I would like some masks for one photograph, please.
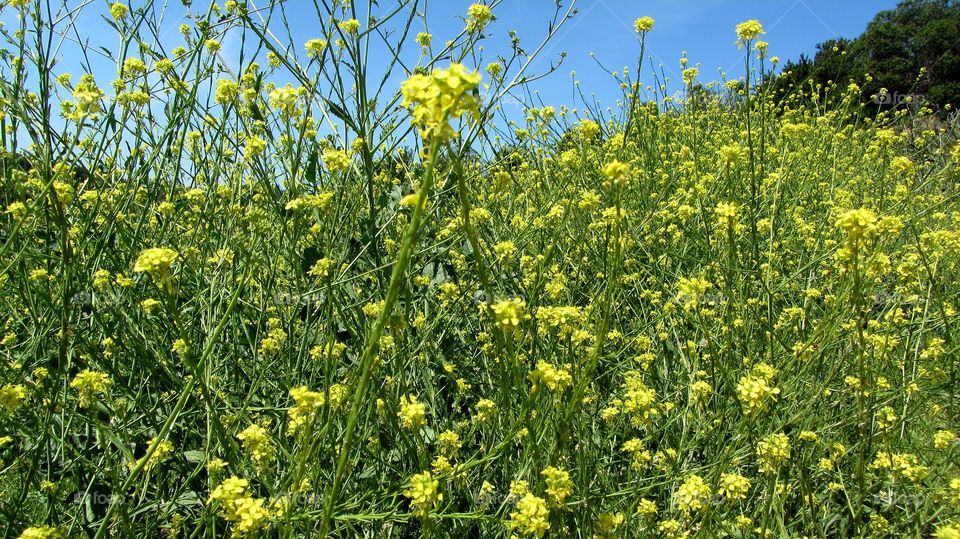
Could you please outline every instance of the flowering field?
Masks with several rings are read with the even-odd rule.
[[[685,69],[683,96],[652,95],[626,72],[615,74],[624,96],[614,111],[543,105],[525,107],[512,125],[503,99],[524,93],[531,59],[514,41],[513,56],[484,56],[485,29],[496,12],[481,4],[470,7],[461,33],[442,45],[418,29],[415,1],[368,21],[364,5],[319,4],[315,39],[284,43],[282,4],[255,9],[234,1],[191,12],[180,37],[159,39],[160,7],[90,4],[119,46],[99,53],[115,64],[115,81],[84,74],[56,61],[62,35],[83,43],[70,7],[6,0],[1,88],[3,153],[0,159],[0,525],[5,537],[733,537],[960,536],[957,351],[960,238],[957,231],[958,148],[956,118],[936,118],[923,108],[879,114],[859,104],[856,80],[775,100],[756,82],[773,67],[757,20],[723,30],[747,52],[747,78],[711,85],[711,95],[694,94],[697,68]],[[367,71],[367,47],[384,47],[394,59],[382,74]],[[227,61],[219,40],[231,32],[255,44]],[[635,21],[638,59],[655,22],[647,16]],[[809,92],[827,92],[839,106],[822,106]],[[559,9],[549,39],[571,12]]]

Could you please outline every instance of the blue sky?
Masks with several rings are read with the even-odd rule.
[[[570,71],[575,70],[585,93],[596,93],[603,105],[613,105],[620,92],[612,78],[597,65],[597,60],[610,69],[635,68],[640,46],[634,36],[633,21],[640,16],[652,16],[656,22],[647,39],[646,56],[653,59],[652,64],[645,58],[642,81],[651,82],[651,69],[662,64],[665,74],[678,84],[681,78],[679,60],[685,50],[691,67],[700,62],[700,80],[719,80],[718,67],[733,79],[743,74],[744,52],[736,46],[735,25],[745,20],[758,18],[766,30],[763,39],[770,43],[769,56],[778,56],[784,61],[798,58],[801,53],[813,54],[816,44],[835,37],[853,38],[861,34],[871,19],[880,11],[894,8],[898,2],[890,0],[710,0],[685,1],[675,0],[582,0],[577,3],[578,14],[568,22],[539,58],[538,65],[542,69],[562,51],[568,52],[561,68],[551,76],[535,84],[545,104],[569,104],[571,97]],[[495,11],[498,20],[490,26],[490,44],[503,40],[508,29],[515,29],[530,47],[545,34],[547,21],[552,17],[554,6],[551,0],[505,0]],[[432,30],[440,37],[458,31],[462,24],[455,17],[465,11],[470,1],[433,0],[430,4]]]
[[[767,32],[762,38],[770,44],[768,56],[778,56],[784,61],[815,52],[815,44],[834,37],[857,37],[877,12],[895,7],[895,0],[687,0],[580,0],[576,5],[578,13],[566,23],[530,68],[533,73],[542,72],[565,51],[567,57],[553,74],[532,84],[543,104],[576,106],[570,72],[575,70],[581,89],[591,101],[594,97],[605,107],[615,106],[621,90],[602,65],[612,71],[628,67],[633,75],[640,50],[632,22],[643,15],[655,18],[655,26],[648,36],[642,76],[644,84],[653,83],[652,70],[662,71],[670,80],[669,94],[682,88],[679,60],[685,50],[691,67],[699,64],[701,82],[720,79],[719,69],[730,79],[743,75],[744,52],[736,46],[735,25],[747,19],[759,19]],[[509,50],[509,30],[517,30],[523,48],[531,53],[543,38],[556,9],[555,0],[502,0],[493,11],[497,19],[488,27],[482,44],[486,49],[480,70],[497,55]],[[463,30],[463,18],[469,5],[479,0],[420,0],[436,46],[458,35]],[[75,31],[88,42],[92,51],[101,46],[116,51],[121,40],[105,23],[110,1],[93,0],[75,21]],[[311,0],[288,0],[284,5],[290,20],[290,36],[302,61],[302,43],[317,36],[318,18]],[[167,51],[184,42],[177,29],[185,21],[180,0],[170,0],[166,5],[167,15],[161,28],[161,40]],[[53,72],[71,72],[76,77],[83,72],[75,43],[70,43],[71,34],[58,51],[62,63]],[[93,54],[92,70],[101,87],[110,92],[109,81],[116,77],[117,66]],[[222,57],[228,65],[236,64],[240,47],[237,33],[223,37]],[[423,20],[416,19],[405,58],[410,66],[416,62],[418,47],[412,43],[417,31],[423,30]],[[370,67],[372,74],[383,68],[385,60],[374,50]],[[5,9],[0,18],[9,28],[16,26],[12,11]],[[397,88],[406,75],[396,71],[389,79],[389,88]],[[381,0],[377,12],[382,13],[396,5],[392,0]],[[193,10],[203,10],[209,5],[203,0],[193,0]],[[362,21],[367,0],[355,0]],[[132,8],[150,5],[150,1],[132,0]],[[253,6],[266,4],[265,0],[249,0]],[[520,110],[513,106],[510,115],[515,117]],[[562,0],[565,8],[571,0]],[[283,28],[275,28],[282,37]]]

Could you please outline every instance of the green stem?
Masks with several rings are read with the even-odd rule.
[[[361,366],[360,378],[353,397],[341,448],[338,457],[333,481],[327,492],[319,537],[326,537],[329,533],[332,511],[337,498],[351,449],[354,433],[358,422],[360,409],[366,398],[366,388],[371,378],[376,357],[375,352],[379,344],[380,337],[405,280],[407,269],[423,217],[425,204],[433,185],[436,155],[440,145],[440,140],[434,140],[431,144],[428,164],[411,220],[405,232],[403,242],[392,273],[388,289],[381,312],[368,336],[360,362]]]
[[[158,443],[152,444],[148,448],[145,455],[139,459],[120,489],[121,492],[126,492],[138,477],[160,445],[160,441],[165,440],[192,393],[198,381],[198,376],[192,376],[182,390],[180,396],[173,409],[166,419],[156,437]],[[246,268],[240,284],[235,291],[220,321],[210,337],[200,359],[197,364],[197,371],[200,371],[212,352],[214,346],[225,327],[238,301],[240,294],[244,289],[253,264],[249,263]],[[120,496],[114,496],[96,534],[94,539],[102,539],[114,512],[119,504]]]

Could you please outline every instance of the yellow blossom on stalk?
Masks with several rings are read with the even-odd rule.
[[[889,522],[885,518],[878,514],[871,514],[869,522],[869,529],[876,536],[881,536],[886,534],[889,528]]]
[[[447,430],[442,432],[437,436],[437,440],[441,447],[441,450],[448,455],[453,455],[463,446],[459,436],[455,431]]]
[[[129,9],[126,5],[119,3],[115,3],[110,6],[109,10],[111,15],[114,20],[119,21],[125,18],[129,11]]]
[[[892,160],[890,165],[891,171],[894,175],[905,176],[912,174],[915,170],[915,165],[908,157],[902,156],[898,156]]]
[[[263,466],[269,463],[275,454],[267,431],[261,425],[252,424],[235,436],[241,441],[243,448],[249,452],[255,463],[259,466]]]
[[[563,505],[566,499],[573,492],[573,485],[568,472],[561,468],[548,466],[541,473],[546,479],[547,488],[545,492],[555,506],[559,506]]]
[[[947,496],[947,500],[949,504],[955,507],[960,508],[960,477],[956,477],[950,480],[950,491]]]
[[[560,335],[569,335],[576,331],[585,321],[585,313],[582,308],[573,306],[545,306],[538,309],[536,315],[537,320],[543,325],[542,328],[555,328]],[[513,242],[505,242],[509,248],[503,250],[509,252],[503,256],[510,256],[515,248]],[[495,253],[501,252],[498,248],[505,244],[499,244],[493,248]]]
[[[604,512],[599,514],[594,526],[597,536],[604,538],[611,537],[616,537],[616,529],[623,525],[627,517],[622,512],[614,513]]]
[[[767,436],[757,443],[756,452],[760,466],[759,468],[761,472],[775,472],[789,460],[791,452],[790,447],[790,439],[784,434],[780,433],[776,433]]]
[[[742,146],[736,143],[722,146],[719,151],[719,156],[722,164],[727,167],[733,167],[739,162],[746,158],[748,150]]]
[[[48,526],[40,526],[38,527],[29,527],[23,530],[18,539],[59,539],[65,537],[64,531],[61,529]]]
[[[600,125],[593,121],[588,119],[584,119],[577,125],[577,130],[582,138],[586,141],[590,141],[595,138],[601,133],[601,129]]]
[[[282,117],[287,118],[299,114],[299,110],[297,107],[297,102],[302,93],[302,88],[295,88],[289,83],[282,87],[275,88],[269,92],[268,97],[269,105],[280,112]]]
[[[289,423],[288,424],[288,435],[295,435],[301,428],[311,423],[315,415],[326,403],[326,395],[322,392],[310,391],[305,385],[290,389],[289,394],[296,404],[288,410]]]
[[[601,171],[606,180],[604,183],[605,186],[613,185],[619,187],[624,187],[629,183],[632,174],[631,165],[615,160],[604,165]]]
[[[431,468],[434,473],[438,475],[442,475],[450,472],[453,468],[449,460],[445,457],[441,455],[437,455],[434,459],[432,463]]]
[[[510,299],[500,301],[490,306],[495,316],[495,322],[497,326],[504,330],[518,329],[522,320],[526,320],[531,317],[526,311],[526,302],[520,299]]]
[[[312,39],[305,42],[305,47],[308,57],[312,58],[316,58],[320,56],[326,48],[328,44],[327,40],[321,39]]]
[[[327,149],[323,153],[321,157],[327,170],[333,174],[349,170],[351,163],[349,154],[345,150]]]
[[[270,356],[276,354],[282,347],[286,341],[287,335],[283,329],[278,327],[274,327],[269,330],[266,337],[262,339],[260,346],[258,350],[263,356]]]
[[[477,422],[483,422],[493,417],[493,415],[496,410],[496,405],[491,399],[482,399],[477,402],[475,416],[474,414],[473,420]]]
[[[411,395],[401,396],[400,403],[400,409],[397,416],[401,419],[402,426],[406,428],[417,428],[426,424],[426,409],[424,405],[418,402],[417,398]]]
[[[182,339],[178,339],[174,341],[171,347],[171,351],[182,357],[189,351],[189,344],[186,340]]]
[[[93,115],[101,111],[101,101],[104,97],[104,93],[96,84],[92,74],[83,74],[80,81],[73,90],[73,96],[76,100],[75,108],[68,118],[78,122],[88,115]]]
[[[904,477],[917,484],[926,477],[929,471],[927,466],[921,465],[917,456],[909,453],[893,453],[882,451],[875,456],[874,460],[868,467],[873,470],[889,470],[893,479]]]
[[[97,401],[97,396],[107,392],[112,382],[106,374],[100,372],[89,370],[83,370],[77,374],[71,382],[69,386],[77,391],[79,398],[79,406],[82,408],[88,408],[94,405]]]
[[[251,160],[263,154],[267,146],[267,142],[261,138],[256,136],[246,136],[244,151],[244,156],[246,160]]]
[[[315,194],[309,194],[298,197],[290,201],[285,205],[285,209],[291,210],[312,209],[324,209],[329,206],[333,198],[333,193],[326,192]]]
[[[658,525],[657,529],[663,536],[666,539],[685,539],[689,536],[689,532],[684,530],[681,523],[674,519],[662,520]]]
[[[168,277],[170,267],[180,254],[175,251],[167,248],[152,248],[142,251],[135,263],[134,268],[134,272],[146,272],[156,281],[161,281]]]
[[[146,463],[145,468],[148,470],[158,463],[167,459],[172,455],[174,448],[173,444],[168,440],[159,440],[155,437],[148,442],[148,449],[157,446],[154,452]],[[131,463],[131,470],[135,465],[135,463]]]
[[[695,310],[704,299],[705,294],[713,285],[705,279],[699,278],[689,278],[681,277],[677,283],[677,293],[676,300],[687,310]]]
[[[523,498],[518,501],[516,511],[510,513],[511,518],[510,525],[511,529],[517,530],[522,535],[534,535],[541,538],[551,526],[548,521],[549,513],[545,500],[528,492]]]
[[[642,440],[638,438],[634,438],[624,442],[622,449],[632,455],[631,464],[631,468],[635,470],[640,471],[644,469],[649,465],[653,458],[649,450],[647,450]]]
[[[751,485],[750,480],[744,476],[734,473],[723,473],[720,479],[720,487],[718,493],[730,502],[745,499]]]
[[[422,47],[427,47],[431,44],[432,38],[432,34],[425,32],[419,32],[415,39],[418,44]]]
[[[934,436],[934,447],[941,450],[947,448],[958,441],[957,435],[951,431],[947,430],[939,430]]]
[[[310,275],[320,280],[328,278],[334,262],[330,259],[325,257],[318,260],[311,268],[308,273]]]
[[[146,66],[142,59],[138,58],[128,58],[123,62],[122,69],[123,76],[135,76],[142,75],[146,70]]]
[[[207,503],[220,502],[223,508],[225,520],[235,523],[231,534],[235,537],[240,537],[263,528],[270,516],[270,512],[264,505],[264,499],[251,497],[248,490],[249,482],[245,479],[241,479],[234,476],[224,480],[211,494]]]
[[[655,21],[652,17],[648,16],[644,16],[636,19],[634,23],[634,28],[637,33],[641,34],[650,31],[654,26]]]
[[[722,202],[717,204],[715,211],[719,225],[724,226],[731,224],[736,224],[738,209],[736,204]]]
[[[443,495],[439,491],[439,481],[433,478],[430,471],[425,471],[421,473],[413,475],[410,479],[410,487],[403,492],[404,496],[410,499],[411,506],[414,510],[415,514],[421,517],[426,517],[434,505],[443,500]]]
[[[413,123],[419,127],[421,136],[425,139],[450,140],[458,135],[447,122],[452,118],[467,114],[476,119],[479,115],[479,98],[472,93],[478,86],[481,75],[477,72],[469,72],[462,64],[454,63],[446,69],[436,69],[429,75],[415,74],[402,84],[403,106],[411,108]]]
[[[552,391],[561,391],[572,383],[572,378],[568,371],[564,368],[558,368],[546,361],[542,360],[537,362],[537,368],[528,374],[528,378],[533,385],[531,392],[536,392],[541,382],[545,385]]]
[[[29,275],[29,279],[35,282],[47,280],[53,280],[53,278],[46,269],[41,268],[39,269],[35,269],[30,271]]]
[[[521,498],[529,492],[529,483],[524,480],[511,481],[509,489],[510,497],[515,500],[519,500]]]
[[[754,414],[765,411],[767,409],[769,401],[781,393],[779,388],[772,386],[769,379],[761,376],[752,376],[746,376],[741,378],[737,385],[737,391],[738,397],[746,413],[750,414]]]
[[[656,390],[647,387],[643,381],[643,373],[639,371],[629,371],[623,375],[625,379],[621,387],[623,394],[623,398],[620,402],[622,412],[630,417],[631,424],[637,427],[648,424],[660,413],[657,403]]]
[[[216,474],[222,471],[227,468],[227,463],[223,460],[219,458],[214,458],[207,463],[207,469],[210,474]]]
[[[854,245],[862,243],[863,240],[870,237],[873,233],[877,231],[877,217],[875,213],[868,209],[862,208],[845,211],[835,222],[836,226],[847,233],[849,243]]]
[[[938,527],[933,535],[934,539],[960,539],[960,527],[950,524],[943,524]]]
[[[0,390],[0,408],[4,408],[8,412],[12,412],[19,408],[23,400],[26,396],[26,389],[21,385],[5,384]]]
[[[357,34],[359,29],[360,24],[357,19],[350,19],[339,23],[339,27],[344,33],[349,34]]]
[[[491,22],[494,18],[490,7],[482,4],[473,4],[467,8],[467,19],[466,28],[468,32],[479,32],[483,30],[489,22]]]
[[[713,390],[710,384],[706,381],[702,380],[698,380],[691,385],[690,389],[692,401],[699,403],[705,403],[711,394]]]
[[[651,520],[655,518],[658,512],[656,502],[647,498],[642,498],[639,503],[637,508],[636,513],[649,520]]]
[[[19,220],[23,218],[27,211],[27,207],[22,202],[16,201],[8,205],[5,211],[5,213],[11,214],[14,220]]]
[[[761,34],[765,33],[761,24],[758,20],[754,19],[745,21],[736,25],[736,33],[740,41],[749,41],[755,39]]]
[[[694,474],[689,476],[677,490],[674,499],[675,504],[679,510],[685,513],[698,512],[703,510],[709,505],[712,494],[712,490],[699,475]]]
[[[895,424],[898,418],[893,408],[889,406],[884,406],[875,413],[875,418],[878,429],[883,430],[889,429],[891,427]]]
[[[484,503],[488,503],[491,497],[495,491],[494,485],[484,480],[479,490],[478,500]]]

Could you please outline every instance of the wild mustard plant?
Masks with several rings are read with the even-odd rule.
[[[657,30],[650,16],[634,21],[638,68],[615,73],[622,102],[605,112],[586,100],[503,106],[538,75],[515,35],[498,35],[498,2],[469,5],[457,36],[428,32],[417,0],[370,8],[343,0],[316,5],[310,39],[289,36],[287,4],[231,2],[186,8],[178,35],[166,33],[172,15],[151,5],[58,6],[17,0],[4,4],[6,54],[0,62],[0,306],[0,520],[12,537],[131,536],[374,536],[593,537],[956,536],[960,520],[957,420],[958,237],[956,120],[919,107],[877,116],[856,102],[858,80],[772,100],[763,84],[778,44],[764,42],[759,20],[724,29],[747,54],[743,79],[711,83],[682,56],[683,92],[670,96],[645,62],[645,39]],[[116,49],[88,50],[75,17],[81,11],[103,21]],[[105,61],[111,72],[65,65],[56,42]],[[834,93],[843,107],[810,106],[810,94]],[[548,28],[548,40],[574,12],[571,1]],[[512,57],[487,53],[490,40],[505,40]],[[385,54],[383,73],[368,62],[370,50]],[[230,47],[234,37],[256,45],[257,53]]]

